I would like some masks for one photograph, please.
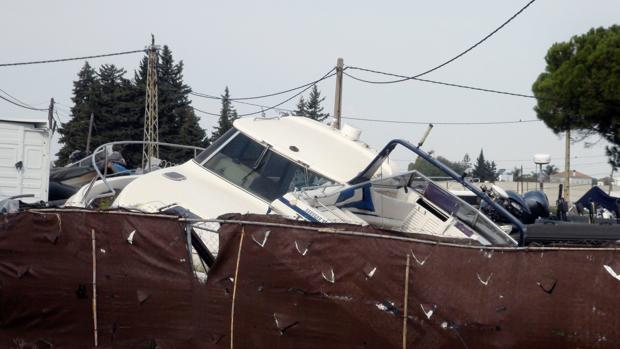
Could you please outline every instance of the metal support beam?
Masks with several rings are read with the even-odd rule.
[[[151,170],[151,159],[159,157],[159,148],[157,142],[159,142],[158,133],[158,98],[157,75],[157,68],[158,54],[159,46],[154,45],[154,36],[150,45],[147,49],[148,63],[146,85],[144,133],[144,141],[149,143],[143,144],[142,169]]]

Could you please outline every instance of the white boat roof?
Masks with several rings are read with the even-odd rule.
[[[376,155],[376,152],[361,141],[355,141],[345,137],[341,132],[327,125],[305,117],[288,116],[275,118],[242,118],[234,121],[234,127],[255,140],[264,142],[270,145],[278,152],[288,157],[305,163],[312,169],[332,179],[343,183],[352,179],[364,169]],[[299,151],[292,150],[293,146]]]

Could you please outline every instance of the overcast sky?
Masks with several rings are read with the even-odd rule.
[[[0,63],[80,56],[140,49],[149,43],[151,33],[155,34],[157,43],[169,45],[176,59],[185,62],[185,82],[198,92],[220,95],[228,85],[233,96],[258,95],[294,87],[320,77],[335,65],[337,57],[344,57],[345,64],[404,74],[415,74],[441,63],[482,38],[528,2],[521,1],[237,1],[5,1],[0,12],[1,48]],[[424,78],[527,94],[531,94],[531,85],[545,66],[544,57],[549,46],[594,27],[616,25],[620,17],[619,0],[538,0],[499,33],[465,56]],[[375,119],[444,122],[465,122],[525,120],[536,118],[533,108],[535,100],[490,94],[411,81],[392,85],[368,85],[344,77],[343,115]],[[523,165],[527,172],[533,168],[532,154],[551,153],[553,164],[563,169],[564,141],[539,122],[513,125],[485,126],[435,126],[424,147],[452,160],[460,160],[466,152],[474,159],[483,148],[487,158],[496,161],[501,169]],[[47,107],[50,97],[57,99],[64,121],[68,120],[72,83],[83,62],[61,63],[0,68],[0,88],[20,99],[38,107]],[[403,138],[418,142],[426,126],[373,123],[362,121],[344,121],[362,130],[362,139],[377,149],[392,138]],[[588,149],[583,141],[573,146],[573,168],[596,177],[608,176],[610,169],[604,156],[605,143],[601,141]],[[91,66],[113,63],[128,70],[131,78],[142,56],[140,54],[91,60]],[[47,114],[20,109],[0,100],[0,117],[29,117]],[[333,112],[334,78],[318,85],[326,98],[324,106],[329,113]],[[193,106],[218,113],[218,102],[194,98]],[[217,118],[201,115],[201,125],[210,131]],[[283,101],[286,95],[254,102],[270,105]],[[236,105],[240,113],[256,111],[255,107]],[[297,99],[283,106],[293,109]],[[407,160],[407,154],[397,154],[399,160]],[[370,79],[382,78],[354,72]]]

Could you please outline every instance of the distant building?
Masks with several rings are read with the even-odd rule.
[[[569,181],[571,185],[591,185],[593,178],[585,174],[575,170],[572,170],[570,173]],[[550,175],[550,183],[564,183],[565,175],[565,171]]]
[[[498,181],[503,182],[512,182],[513,180],[513,173],[504,169],[500,169],[499,171],[498,169]]]

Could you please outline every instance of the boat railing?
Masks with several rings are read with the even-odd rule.
[[[90,200],[91,202],[96,199],[106,197],[112,197],[116,195],[116,190],[111,186],[107,180],[108,178],[120,175],[120,173],[108,174],[107,170],[108,168],[108,152],[104,151],[104,159],[103,174],[97,165],[97,155],[109,147],[113,147],[117,145],[127,145],[138,144],[145,145],[147,144],[180,149],[189,149],[194,151],[194,158],[199,151],[203,151],[205,148],[193,146],[162,142],[142,141],[116,141],[103,144],[98,147],[86,158],[90,157],[92,165],[96,173],[95,177],[91,181],[82,196],[82,203],[86,204],[86,200],[95,183],[99,180],[105,185],[108,191],[97,195]],[[150,166],[144,170],[144,174],[151,170]],[[146,162],[150,165],[151,161]]]
[[[465,180],[464,176],[457,173],[451,168],[434,158],[428,153],[421,149],[420,146],[416,146],[405,140],[399,139],[394,139],[387,144],[376,156],[365,169],[354,178],[348,182],[351,186],[362,182],[369,181],[383,163],[390,155],[393,150],[399,145],[411,151],[438,169],[470,191],[479,198],[491,207],[513,225],[516,230],[519,234],[519,245],[524,246],[526,239],[526,229],[522,222],[512,215],[508,210],[497,203],[481,190],[472,184]]]

